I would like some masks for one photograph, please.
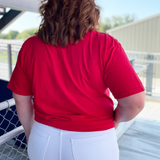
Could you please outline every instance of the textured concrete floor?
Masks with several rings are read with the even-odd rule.
[[[126,131],[118,141],[120,152],[120,160],[160,160],[160,102],[146,101],[145,106],[141,113],[137,116],[135,123]]]
[[[158,122],[154,121],[140,120],[142,121],[135,121],[135,122],[124,134],[118,141],[120,152],[120,160],[160,160],[160,122],[158,125]]]

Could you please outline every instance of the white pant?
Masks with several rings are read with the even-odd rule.
[[[33,125],[29,139],[28,146],[28,153],[30,160],[119,160],[119,152],[116,135],[115,130],[115,128],[109,129],[110,130],[91,132],[77,132],[62,130],[42,124],[35,121]]]

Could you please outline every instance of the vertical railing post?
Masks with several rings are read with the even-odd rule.
[[[9,80],[12,74],[12,57],[11,44],[8,44],[7,49],[8,47],[8,64],[9,76]]]
[[[146,94],[151,96],[152,94],[152,90],[153,86],[152,88],[153,78],[153,63],[149,63],[147,67],[146,76]],[[150,54],[147,55],[147,60],[154,60],[154,56]]]

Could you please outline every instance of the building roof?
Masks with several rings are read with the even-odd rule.
[[[148,21],[155,18],[160,17],[160,13],[155,15],[139,20],[134,22],[133,22],[120,26],[117,27],[112,29],[107,30],[107,33],[111,33],[110,32],[122,29],[129,27],[130,27],[139,23],[141,23],[145,21]]]

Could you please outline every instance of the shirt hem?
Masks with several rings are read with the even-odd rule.
[[[37,117],[35,117],[35,120],[40,123],[60,129],[70,131],[84,132],[101,131],[107,130],[115,127],[114,124],[113,119],[97,121],[91,121],[87,122],[86,120],[86,122],[82,121],[84,122],[74,121],[67,121],[55,120],[57,121],[52,120],[48,120]]]
[[[115,95],[113,96],[117,99],[124,98],[138,93],[144,91],[145,91],[144,87],[140,87],[133,89],[129,91],[125,92]]]

